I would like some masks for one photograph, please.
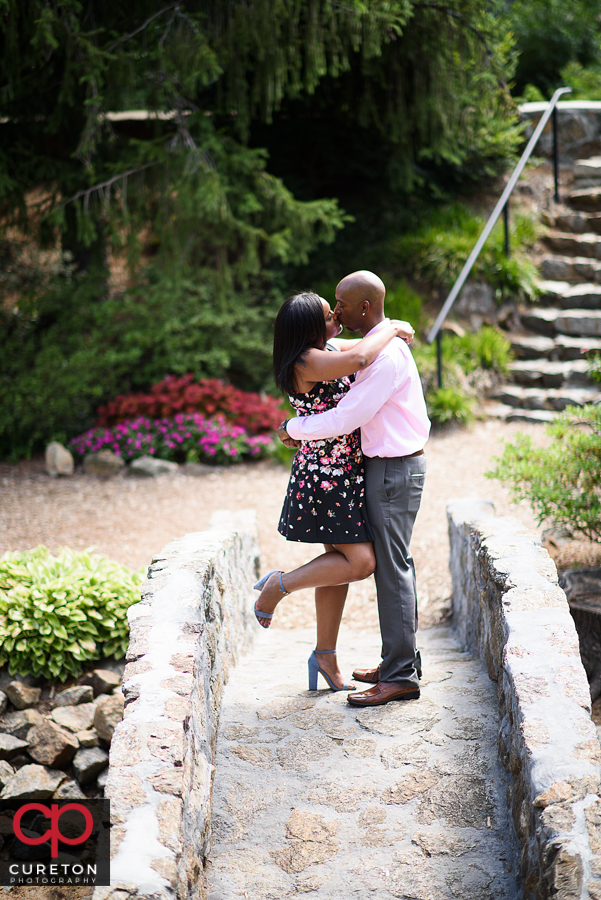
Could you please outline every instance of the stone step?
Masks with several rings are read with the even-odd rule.
[[[601,339],[576,337],[561,334],[554,337],[549,337],[541,335],[534,335],[508,334],[507,337],[511,344],[511,348],[516,359],[525,360],[532,360],[544,358],[552,360],[581,360],[583,356],[583,349],[596,352],[601,354]]]
[[[556,280],[566,282],[570,284],[579,284],[588,282],[601,283],[601,260],[584,257],[560,256],[551,256],[543,259],[540,265],[540,271],[544,280]]]
[[[574,178],[597,178],[601,179],[601,156],[594,156],[589,158],[576,160],[574,164]]]
[[[568,203],[573,209],[591,212],[601,211],[601,186],[599,187],[591,187],[579,190],[574,190],[569,193]]]
[[[509,369],[511,377],[515,383],[529,387],[539,386],[549,388],[556,388],[564,386],[574,386],[591,385],[592,382],[588,374],[588,362],[584,359],[579,360],[557,361],[540,359],[538,360],[519,360],[510,364]]]
[[[552,421],[557,417],[558,413],[554,411],[543,409],[539,409],[531,410],[523,408],[514,407],[500,402],[488,402],[483,409],[487,417],[492,418],[500,419],[511,422],[524,422],[545,424]]]
[[[547,305],[558,306],[565,309],[575,308],[582,309],[601,309],[601,285],[593,283],[586,283],[572,284],[563,281],[543,280],[538,282],[538,287],[541,292],[541,300]]]
[[[505,385],[493,395],[494,399],[510,407],[533,410],[540,410],[563,411],[568,405],[581,406],[590,403],[599,403],[601,399],[601,392],[596,388],[555,388],[547,389],[522,387],[511,385]]]
[[[566,232],[571,232],[577,234],[592,233],[601,234],[601,215],[581,213],[570,213],[568,214],[562,214],[550,219],[549,224]]]
[[[582,257],[588,258],[601,259],[601,236],[594,233],[585,233],[577,235],[558,231],[547,234],[543,239],[544,244],[556,252],[563,256]]]
[[[558,334],[563,334],[586,337],[601,337],[601,310],[583,309],[584,308],[562,309],[542,307],[531,309],[521,315],[522,324],[527,329],[539,334],[551,336]],[[583,341],[583,347],[587,345],[587,341]]]
[[[583,349],[596,352],[601,353],[601,339],[597,338],[587,337],[584,340],[581,336],[573,337],[568,335],[560,334],[555,337],[555,350],[552,351],[551,358],[557,358],[563,360],[573,360],[582,359],[582,353]]]

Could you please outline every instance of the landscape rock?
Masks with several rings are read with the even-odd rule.
[[[99,746],[99,738],[97,732],[93,729],[77,732],[75,736],[79,742],[79,746],[83,748],[89,748]]]
[[[24,741],[9,734],[0,734],[0,760],[9,760],[16,756],[21,752],[27,749],[28,745],[28,741]]]
[[[109,771],[107,766],[98,776],[97,779],[97,786],[102,789],[104,789],[106,785],[108,777],[108,773]]]
[[[73,768],[76,778],[80,785],[86,784],[94,780],[99,773],[108,766],[109,754],[104,750],[100,748],[88,748],[78,750],[73,760]]]
[[[66,774],[62,771],[50,769],[40,765],[33,764],[24,766],[8,781],[0,794],[0,800],[10,800],[26,798],[34,800],[51,798],[61,783],[67,779]]]
[[[53,708],[70,706],[74,706],[85,703],[89,703],[93,701],[94,695],[92,688],[88,685],[76,685],[61,692],[55,696],[51,704]]]
[[[14,769],[9,763],[4,760],[0,760],[0,788],[3,788],[10,779],[14,774]]]
[[[94,727],[100,738],[105,741],[110,742],[112,738],[115,727],[123,719],[124,699],[123,694],[114,694],[104,699],[97,705],[93,721]]]
[[[10,701],[18,710],[22,710],[33,707],[40,701],[41,693],[41,688],[31,687],[19,681],[13,681],[4,689]]]
[[[8,734],[20,739],[24,739],[32,726],[39,725],[44,721],[43,717],[37,710],[31,709],[25,709],[25,710],[7,713],[0,719],[0,734]]]
[[[129,469],[129,474],[139,477],[155,477],[166,474],[171,474],[177,471],[179,467],[178,464],[162,459],[156,459],[151,456],[143,456],[131,462]]]
[[[78,748],[78,742],[74,735],[52,722],[46,719],[42,724],[32,728],[28,734],[29,749],[28,753],[38,763],[54,768],[61,768],[69,764],[73,758]]]
[[[92,703],[85,703],[75,706],[60,707],[53,710],[51,714],[52,719],[59,725],[73,732],[87,730],[92,727],[96,706]]]
[[[39,844],[34,844],[26,843],[20,840],[15,836],[12,841],[11,846],[11,852],[13,857],[18,860],[26,862],[33,861],[46,861],[51,859],[51,846],[49,840]],[[24,837],[34,839],[39,839],[41,835],[38,832],[22,827],[21,831]]]
[[[121,684],[121,677],[118,673],[108,669],[97,669],[86,675],[83,680],[83,684],[91,686],[95,697],[101,694],[109,694]]]
[[[109,477],[118,473],[125,465],[124,460],[119,456],[109,450],[102,450],[96,453],[90,453],[85,456],[83,464],[83,469],[85,474],[97,475],[103,477]]]
[[[0,691],[0,717],[4,713],[7,707],[8,703],[8,697],[4,691]]]
[[[187,462],[182,466],[183,474],[195,477],[199,477],[216,472],[216,467],[192,462]]]
[[[65,782],[58,787],[53,796],[54,799],[65,800],[73,800],[86,799],[86,796],[76,781],[71,780]]]
[[[72,454],[61,443],[54,441],[47,445],[45,453],[45,464],[46,472],[52,477],[72,475],[74,470],[74,460]]]

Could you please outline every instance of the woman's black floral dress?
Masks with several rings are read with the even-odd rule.
[[[372,541],[373,537],[366,518],[364,495],[364,465],[359,430],[331,439],[303,442],[294,457],[290,479],[278,529],[290,541],[340,544]],[[320,413],[336,406],[351,386],[350,377],[343,377],[332,381],[317,383],[309,393],[294,393],[288,397],[298,416]]]

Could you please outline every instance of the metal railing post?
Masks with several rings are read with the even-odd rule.
[[[546,110],[541,117],[519,161],[475,245],[426,338],[428,345],[437,339],[437,358],[439,387],[442,383],[442,355],[440,341],[440,330],[445,320],[470,273],[473,266],[500,215],[504,213],[506,225],[506,251],[509,256],[509,211],[507,207],[510,196],[550,117],[554,115],[554,156],[555,178],[555,199],[559,202],[558,185],[557,117],[555,111],[560,95],[571,92],[571,88],[566,87],[556,90]]]
[[[509,220],[509,197],[503,209],[504,226],[505,238],[504,242],[505,246],[505,253],[506,257],[510,258],[510,243]]]
[[[559,176],[558,171],[559,167],[558,152],[558,122],[557,107],[554,106],[552,115],[553,125],[553,153],[554,175],[555,192],[554,199],[556,203],[560,203],[559,190]]]
[[[439,330],[436,337],[437,351],[437,371],[438,389],[442,388],[442,332]]]

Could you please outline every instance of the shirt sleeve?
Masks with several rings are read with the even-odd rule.
[[[305,441],[336,437],[343,434],[348,434],[370,421],[387,401],[395,390],[397,385],[396,367],[390,356],[379,356],[361,375],[361,379],[355,382],[335,408],[319,414],[293,418],[288,421],[287,428],[288,433],[293,439]]]

